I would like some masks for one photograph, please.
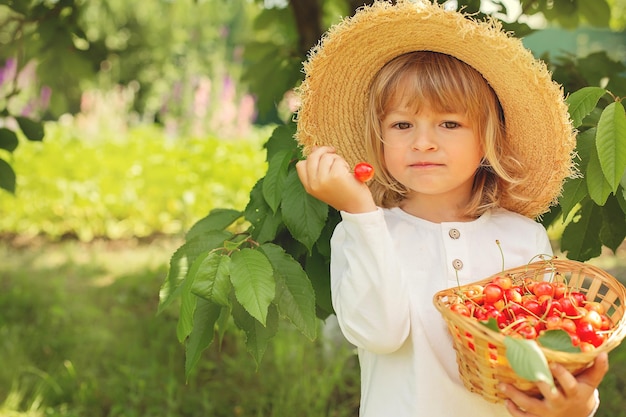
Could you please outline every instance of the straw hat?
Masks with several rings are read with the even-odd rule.
[[[533,197],[533,201],[503,200],[502,207],[532,218],[546,212],[556,201],[561,192],[564,179],[575,172],[572,158],[575,145],[575,135],[568,114],[561,87],[553,81],[544,63],[535,59],[519,40],[504,33],[497,21],[478,21],[461,13],[446,10],[441,6],[425,1],[400,0],[395,6],[381,0],[361,9],[353,16],[332,27],[317,46],[311,51],[308,61],[304,63],[305,78],[299,89],[301,105],[297,115],[297,127],[296,138],[304,148],[305,156],[313,145],[333,145],[351,166],[365,159],[364,128],[368,90],[373,77],[383,65],[395,57],[411,51],[432,51],[451,55],[465,62],[481,73],[497,94],[505,115],[507,138],[522,161],[526,163],[534,177],[522,191]]]

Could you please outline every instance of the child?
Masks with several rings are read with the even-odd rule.
[[[552,371],[561,388],[553,393],[546,384],[539,384],[543,399],[532,398],[503,383],[502,392],[510,399],[495,405],[468,391],[460,382],[451,338],[431,299],[437,291],[487,277],[502,269],[502,249],[505,269],[528,263],[535,255],[552,253],[545,229],[532,219],[548,210],[558,197],[565,178],[575,173],[572,158],[575,140],[560,87],[553,83],[547,70],[516,39],[506,36],[496,23],[478,22],[430,3],[399,1],[397,5],[377,2],[331,29],[305,65],[306,78],[300,90],[302,102],[298,115],[298,138],[308,158],[297,164],[298,173],[307,192],[341,211],[342,219],[331,239],[331,287],[333,304],[343,335],[358,348],[362,385],[360,417],[543,416],[588,417],[598,408],[597,387],[608,369],[607,355],[600,355],[592,368],[575,377],[558,365]],[[377,175],[369,186],[356,180],[350,170],[359,160],[373,163]]]

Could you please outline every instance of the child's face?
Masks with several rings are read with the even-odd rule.
[[[420,110],[417,114],[402,103],[393,100],[381,123],[385,164],[390,174],[410,191],[406,198],[410,200],[416,197],[421,200],[434,197],[443,203],[449,202],[457,207],[466,203],[471,195],[474,175],[479,166],[483,153],[479,138],[475,135],[471,120],[464,114],[438,112],[428,105],[420,106]]]

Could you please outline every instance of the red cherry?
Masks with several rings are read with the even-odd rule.
[[[566,296],[559,300],[560,304],[563,312],[568,316],[572,317],[578,315],[578,312],[576,308],[575,301],[571,298],[567,296]]]
[[[489,282],[484,288],[483,292],[485,299],[485,303],[490,303],[492,304],[503,298],[504,292],[502,288],[495,284]]]
[[[496,276],[492,281],[493,284],[497,285],[504,290],[507,290],[511,288],[513,284],[512,285],[512,281],[510,277],[502,276]]]
[[[460,303],[456,303],[452,305],[451,304],[450,308],[452,311],[463,316],[470,317],[470,311],[468,307],[464,304]]]
[[[576,333],[580,338],[580,341],[593,343],[592,340],[596,339],[596,332],[590,322],[580,321],[577,326]]]
[[[532,325],[526,324],[525,324],[516,330],[521,336],[527,339],[536,339],[538,335],[536,329]]]
[[[594,310],[589,310],[581,319],[581,321],[587,322],[591,324],[595,330],[598,330],[602,328],[602,320],[601,316],[598,312]]]
[[[561,329],[562,327],[562,318],[556,315],[550,315],[545,319],[546,321],[546,327],[548,330]]]
[[[559,299],[563,297],[566,294],[567,290],[567,285],[563,282],[555,282],[553,283],[554,291],[554,297],[555,299]]]
[[[587,301],[586,296],[586,295],[580,292],[573,292],[569,295],[573,300],[574,301],[576,306],[584,306],[585,302]]]
[[[524,309],[533,314],[536,316],[540,316],[543,314],[541,306],[537,300],[531,299],[529,298],[524,300],[522,305]]]
[[[600,330],[607,331],[605,330],[610,330],[612,327],[612,323],[611,321],[606,314],[602,314],[601,317],[602,325]]]
[[[355,165],[354,170],[354,174],[357,180],[364,182],[370,181],[374,176],[374,168],[369,164],[365,162],[360,162]]]
[[[508,302],[521,303],[522,299],[522,297],[521,292],[520,292],[518,287],[514,287],[505,290],[505,297]]]
[[[562,329],[571,334],[575,334],[576,332],[576,325],[575,323],[572,319],[565,317],[563,319],[562,317],[561,327]]]
[[[605,314],[605,309],[603,305],[601,303],[593,301],[589,301],[591,302],[587,302],[584,306],[587,310],[592,310],[597,312],[602,315],[603,314]]]
[[[538,298],[544,296],[554,297],[554,288],[551,283],[543,281],[536,283],[533,288],[532,291]]]

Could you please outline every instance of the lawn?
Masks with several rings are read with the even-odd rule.
[[[355,416],[358,396],[358,370],[353,350],[345,344],[322,338],[313,343],[286,324],[270,347],[259,369],[246,351],[241,335],[235,331],[227,333],[219,350],[216,345],[206,351],[199,367],[187,384],[184,377],[184,350],[177,342],[175,309],[157,316],[158,291],[167,271],[167,261],[179,243],[174,239],[161,239],[148,242],[126,241],[95,241],[89,244],[71,240],[53,244],[32,242],[23,248],[3,243],[0,247],[0,344],[0,415],[4,417],[74,416],[78,417],[121,416],[127,417],[240,416]]]

